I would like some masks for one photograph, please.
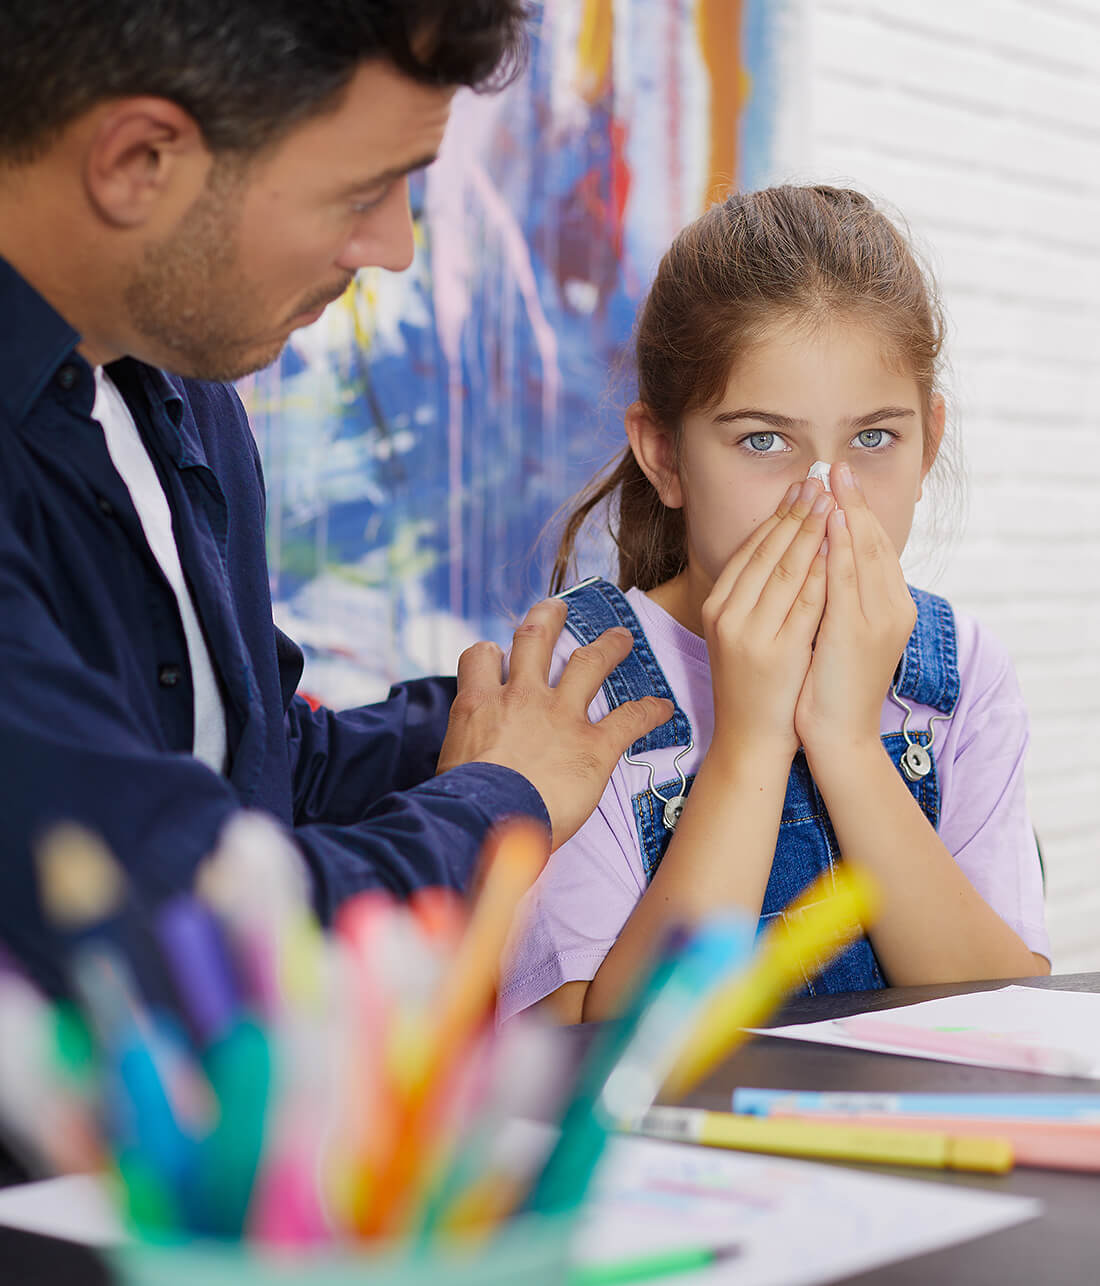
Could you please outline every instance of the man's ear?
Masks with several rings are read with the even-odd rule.
[[[921,485],[916,499],[920,500],[923,490],[923,483],[936,460],[944,436],[946,410],[944,397],[936,393],[932,398],[927,422],[924,431],[924,444],[921,474]]]
[[[681,508],[683,503],[682,488],[675,457],[675,446],[671,432],[656,422],[644,404],[636,401],[628,407],[625,416],[625,428],[632,451],[639,466],[653,485],[664,506],[671,508]]]
[[[124,98],[105,106],[90,124],[83,171],[84,186],[90,203],[107,223],[118,228],[138,228],[151,221],[161,212],[179,214],[193,202],[203,188],[212,159],[197,123],[185,110],[169,100],[149,96]]]

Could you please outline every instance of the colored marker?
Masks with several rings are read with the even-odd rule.
[[[966,1136],[929,1130],[909,1131],[845,1123],[819,1123],[804,1119],[762,1118],[688,1108],[656,1107],[645,1115],[634,1132],[669,1140],[800,1157],[895,1165],[1005,1173],[1013,1167],[1013,1148],[1007,1138],[995,1136]]]
[[[1100,1123],[1100,1094],[986,1093],[919,1093],[797,1092],[764,1088],[741,1087],[735,1090],[732,1097],[733,1112],[766,1116],[778,1113],[808,1115],[819,1113],[840,1114],[851,1116],[895,1113],[913,1116],[1063,1120]]]
[[[666,1079],[662,1092],[670,1099],[680,1099],[748,1036],[744,1029],[758,1025],[770,1014],[791,988],[804,982],[808,970],[818,969],[859,935],[878,901],[871,877],[844,863],[813,881],[764,935],[748,968],[714,993],[705,1006]]]
[[[184,1003],[186,1015],[201,1046],[205,1047],[225,1034],[232,1026],[239,1012],[240,1000],[237,983],[223,932],[209,908],[193,896],[181,896],[171,900],[159,909],[156,918],[157,935],[174,981]]]
[[[709,1268],[734,1259],[741,1253],[739,1245],[732,1244],[719,1247],[685,1247],[614,1261],[588,1263],[573,1269],[567,1279],[567,1286],[602,1286],[648,1280]]]
[[[740,972],[753,951],[757,918],[738,911],[710,918],[691,934],[662,990],[653,997],[634,1034],[606,1082],[599,1103],[610,1125],[640,1117],[653,1103],[676,1058],[678,1050],[710,992],[720,980]]]
[[[430,1155],[432,1113],[448,1072],[481,1023],[492,1012],[502,955],[521,900],[541,871],[549,854],[549,835],[544,827],[523,818],[502,825],[490,838],[487,848],[487,867],[468,926],[446,974],[432,1024],[424,1033],[421,1052],[407,1056],[409,1072],[395,1143],[377,1179],[375,1196],[367,1213],[364,1231],[373,1236],[396,1233],[409,1223],[411,1201]]]
[[[528,1198],[528,1208],[545,1213],[561,1213],[579,1208],[583,1201],[613,1123],[600,1106],[600,1097],[609,1078],[623,1055],[648,1007],[661,992],[675,972],[686,932],[674,929],[662,953],[638,985],[619,1017],[602,1025],[583,1062],[572,1097],[561,1120],[559,1137]]]
[[[817,1113],[810,1115],[789,1114],[781,1111],[766,1117],[767,1122],[783,1121],[813,1127],[819,1124],[832,1123],[892,1131],[920,1132],[935,1131],[955,1136],[998,1137],[1007,1139],[1012,1145],[1015,1163],[1020,1166],[1089,1172],[1100,1172],[1100,1124],[1084,1124],[1062,1121],[1036,1121],[887,1114],[877,1115],[854,1115]],[[747,1119],[764,1120],[761,1116]]]

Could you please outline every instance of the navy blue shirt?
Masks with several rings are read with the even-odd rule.
[[[400,685],[384,703],[348,711],[313,710],[296,694],[303,654],[273,625],[264,539],[264,493],[258,453],[239,399],[229,386],[172,377],[127,357],[107,368],[131,410],[166,492],[180,557],[225,702],[229,738],[226,777],[193,757],[193,696],[186,644],[175,597],[147,543],[127,489],[112,464],[100,425],[91,416],[95,390],[93,370],[75,350],[80,336],[8,265],[0,259],[0,939],[48,989],[60,989],[59,945],[42,917],[31,860],[35,838],[60,818],[78,821],[100,834],[128,870],[137,899],[149,906],[189,886],[227,818],[242,807],[263,809],[291,829],[312,873],[317,910],[325,920],[348,894],[376,886],[402,894],[429,883],[463,888],[489,825],[507,814],[524,813],[549,824],[543,801],[525,777],[499,766],[473,763],[433,777],[455,681],[422,680]]]

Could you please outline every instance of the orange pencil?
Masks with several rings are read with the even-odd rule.
[[[547,830],[531,820],[519,819],[497,828],[488,839],[483,860],[485,874],[469,922],[441,990],[439,1014],[418,1067],[411,1068],[394,1148],[378,1179],[376,1194],[361,1230],[368,1236],[392,1235],[406,1224],[411,1204],[419,1194],[419,1177],[431,1172],[428,1144],[452,1065],[489,1013],[496,994],[502,955],[520,901],[543,868],[550,852]]]

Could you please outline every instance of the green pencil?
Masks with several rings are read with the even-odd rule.
[[[568,1286],[609,1286],[613,1284],[647,1280],[708,1267],[736,1257],[740,1252],[740,1247],[735,1244],[719,1247],[685,1247],[619,1260],[587,1264],[573,1269],[568,1279]]]

